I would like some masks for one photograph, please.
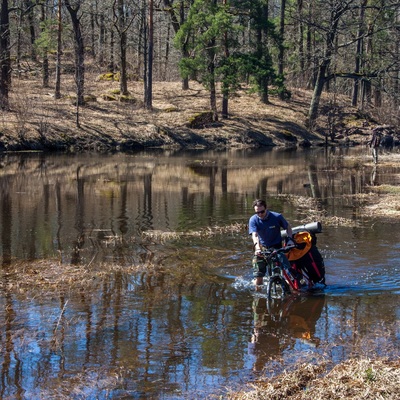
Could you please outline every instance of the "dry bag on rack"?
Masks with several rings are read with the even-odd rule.
[[[305,231],[294,233],[293,238],[299,247],[291,250],[288,254],[288,258],[293,268],[303,273],[314,283],[321,283],[325,284],[325,268],[323,258],[316,246],[316,239],[315,235]]]

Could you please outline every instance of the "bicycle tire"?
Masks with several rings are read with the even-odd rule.
[[[269,299],[283,299],[286,295],[290,293],[290,290],[287,284],[282,277],[278,276],[274,276],[269,279],[267,287],[267,295]]]

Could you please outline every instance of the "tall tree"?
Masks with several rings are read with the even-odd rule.
[[[282,82],[283,84],[284,78],[284,58],[285,48],[284,44],[285,24],[285,23],[286,0],[281,0],[280,19],[279,27],[278,50],[279,51],[278,56],[278,77]],[[281,90],[280,95],[281,99],[284,99],[284,92],[282,91]]]
[[[365,22],[365,9],[369,0],[360,0],[359,17],[359,24],[356,41],[355,67],[354,70],[355,75],[360,75],[361,66],[362,66],[364,46],[363,45],[364,40]],[[360,81],[359,77],[354,79],[352,102],[352,106],[357,106],[358,102],[360,87]]]
[[[10,47],[10,34],[9,15],[8,0],[1,0],[0,21],[0,68],[1,72],[0,79],[0,107],[4,110],[9,110],[9,93],[11,85],[11,70]]]
[[[269,19],[268,0],[265,1],[261,0],[257,4],[253,9],[254,15],[254,25],[256,34],[255,37],[256,42],[255,45],[255,53],[256,67],[254,71],[254,74],[260,95],[261,100],[264,104],[269,102],[268,93],[268,86],[274,77],[273,64],[269,49],[268,39],[272,29]]]
[[[119,81],[120,85],[120,91],[122,95],[128,95],[127,74],[127,60],[126,56],[127,48],[127,30],[130,24],[127,24],[126,19],[126,5],[124,4],[124,0],[115,0],[113,8],[116,22],[114,24],[119,36],[119,40],[120,68],[120,77]]]
[[[30,41],[31,57],[32,61],[36,61],[36,55],[35,48],[34,44],[36,39],[35,25],[34,22],[34,8],[37,4],[34,2],[30,0],[25,0],[25,12],[27,15],[30,37]]]
[[[17,39],[16,48],[16,57],[17,69],[20,73],[20,66],[22,51],[22,38],[24,37],[25,25],[25,18],[28,22],[28,24],[30,43],[30,49],[31,57],[32,61],[36,61],[36,53],[34,43],[35,45],[36,36],[34,22],[34,18],[33,11],[36,4],[29,0],[23,0],[18,8],[19,17],[18,15]]]
[[[58,26],[57,33],[57,42],[56,61],[55,82],[55,98],[57,99],[61,98],[61,68],[62,46],[62,5],[60,0],[59,0],[57,10],[57,22]]]
[[[181,49],[185,47],[191,56],[187,58],[183,57],[180,61],[180,67],[182,78],[195,77],[209,89],[210,107],[215,120],[218,120],[216,88],[218,69],[222,64],[225,68],[227,64],[221,63],[221,59],[227,56],[227,36],[230,26],[231,20],[227,12],[228,8],[227,5],[220,4],[215,0],[195,0],[189,11],[186,21],[181,26],[175,38],[175,42]]]
[[[147,41],[147,69],[146,74],[144,95],[145,101],[144,101],[146,109],[152,109],[152,92],[153,70],[154,43],[154,23],[153,19],[154,11],[154,5],[153,0],[148,0],[148,19],[147,30],[148,34]]]
[[[74,2],[74,5],[71,4],[70,0],[65,0],[65,5],[71,17],[74,35],[75,61],[75,78],[77,90],[77,97],[76,104],[77,108],[76,119],[76,123],[78,127],[80,126],[79,117],[79,106],[84,105],[84,94],[85,72],[85,61],[84,42],[81,28],[80,17],[78,15],[81,5],[81,0]]]
[[[42,51],[43,64],[42,67],[42,83],[43,87],[47,88],[49,85],[49,68],[48,49],[48,45],[47,43],[43,46]],[[46,8],[44,4],[41,4],[41,31],[42,35],[45,31],[46,17]]]
[[[400,34],[399,30],[397,30],[394,42],[394,52],[397,56],[397,71],[394,71],[393,84],[393,90],[394,94],[393,99],[393,106],[394,110],[400,111]],[[395,22],[395,26],[400,27],[400,10],[396,13]],[[400,118],[397,112],[397,126],[400,122]]]
[[[97,51],[96,53],[97,57],[97,59],[100,65],[103,66],[106,57],[105,56],[106,36],[105,15],[105,11],[99,9],[99,5],[96,1],[95,17],[94,19],[96,24],[98,28]]]
[[[300,77],[300,81],[303,85],[305,78],[305,62],[304,39],[304,25],[302,16],[303,14],[303,0],[297,0],[297,22],[298,30],[297,28],[298,38],[298,69],[300,73],[301,79]]]
[[[222,117],[224,118],[228,118],[228,114],[229,92],[229,84],[226,80],[222,79],[222,93],[223,97],[222,102]],[[226,29],[223,33],[223,37],[224,57],[223,59],[228,65],[230,57],[229,34],[228,29]],[[227,0],[223,0],[224,7],[225,6],[227,6]]]
[[[219,21],[221,34],[222,34],[222,51],[217,66],[217,74],[221,82],[222,102],[222,108],[221,112],[222,118],[228,118],[229,114],[229,98],[240,88],[241,71],[242,68],[241,63],[243,58],[240,52],[241,45],[238,39],[241,29],[239,22],[235,15],[238,10],[233,8],[233,4],[230,4],[228,0],[223,0],[222,4],[216,17]]]
[[[178,4],[174,4],[174,0],[163,0],[164,4],[164,11],[170,15],[172,26],[174,30],[175,34],[179,31],[182,25],[185,21],[185,0],[179,0]],[[181,52],[183,58],[189,58],[188,43],[189,37],[187,37],[181,41],[180,46]],[[189,76],[184,76],[182,82],[182,90],[189,90]]]
[[[318,113],[318,109],[323,88],[327,80],[327,77],[332,59],[334,55],[339,23],[343,15],[349,8],[351,1],[342,0],[338,1],[334,0],[329,3],[329,18],[327,26],[325,28],[326,32],[325,37],[325,45],[324,52],[319,65],[317,78],[308,114],[307,124],[311,127],[314,123]]]

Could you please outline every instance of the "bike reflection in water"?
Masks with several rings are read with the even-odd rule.
[[[326,299],[322,296],[316,296],[286,297],[283,301],[269,300],[264,297],[256,297],[253,302],[254,329],[249,346],[249,354],[254,356],[255,360],[253,370],[257,372],[262,371],[268,361],[281,355],[285,349],[293,348],[297,340],[300,340],[312,346],[318,346],[319,342],[319,338],[315,336],[316,324],[321,315]]]

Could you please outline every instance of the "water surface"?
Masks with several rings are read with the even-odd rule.
[[[333,364],[354,355],[398,355],[399,338],[399,236],[396,224],[362,216],[362,196],[369,192],[370,185],[385,184],[399,185],[399,169],[383,162],[374,168],[366,149],[316,149],[304,151],[163,152],[159,151],[110,155],[50,155],[30,153],[3,155],[0,173],[1,196],[0,221],[1,278],[0,289],[0,398],[37,399],[41,398],[156,399],[205,398],[213,393],[223,393],[226,387],[236,387],[263,374],[273,375],[302,361],[325,360]],[[252,212],[251,203],[257,197],[267,198],[270,208],[283,213],[294,226],[315,220],[310,205],[329,217],[337,217],[342,224],[324,226],[318,237],[318,246],[325,259],[328,287],[311,294],[288,298],[281,305],[270,307],[262,293],[255,293],[251,281],[251,242],[245,226]],[[56,291],[50,284],[36,287],[17,281],[14,265],[35,266],[37,275],[51,280],[41,269],[47,263],[58,266],[58,274],[71,265],[89,274],[110,264],[121,267],[86,290],[71,282],[71,290]],[[231,225],[239,227],[222,235],[204,234]],[[134,265],[149,265],[149,269],[131,272]],[[166,231],[177,239],[159,240]]]

